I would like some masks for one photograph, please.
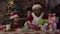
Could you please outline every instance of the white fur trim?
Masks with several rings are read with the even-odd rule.
[[[28,26],[31,22],[30,21],[26,21],[24,25],[24,26]]]
[[[34,18],[32,22],[32,24],[36,25],[40,24],[38,22],[41,18],[42,20],[42,18],[44,14],[45,13],[41,13],[41,14],[38,18],[33,12],[32,14],[33,18]]]
[[[12,19],[18,17],[17,13],[16,15],[11,16],[9,19]]]
[[[24,29],[28,29],[29,25],[31,22],[30,21],[26,21],[24,25]]]
[[[33,5],[32,9],[38,8],[42,8],[43,7],[39,4],[34,4],[36,5]]]

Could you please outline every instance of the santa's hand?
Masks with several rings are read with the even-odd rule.
[[[26,21],[24,25],[25,26],[27,26],[31,24],[31,22],[30,21]]]

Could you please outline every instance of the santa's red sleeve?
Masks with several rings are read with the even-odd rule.
[[[48,14],[45,13],[42,18],[43,19],[48,19]]]

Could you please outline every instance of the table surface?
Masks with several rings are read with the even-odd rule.
[[[27,31],[23,32],[19,30],[20,31],[15,31],[11,32],[13,31],[8,32],[0,31],[0,34],[60,34],[60,31],[59,30],[51,31],[36,31],[32,32],[34,31],[29,32]]]

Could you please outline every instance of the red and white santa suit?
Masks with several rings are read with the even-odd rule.
[[[29,28],[34,29],[39,29],[40,27],[39,26],[39,22],[38,24],[39,19],[48,19],[48,16],[43,12],[42,11],[39,17],[36,16],[34,12],[32,12],[28,17],[27,15],[25,26],[27,22],[29,27]],[[36,8],[42,8],[42,6],[38,4],[34,4],[36,5],[33,5],[32,10],[34,10]]]

